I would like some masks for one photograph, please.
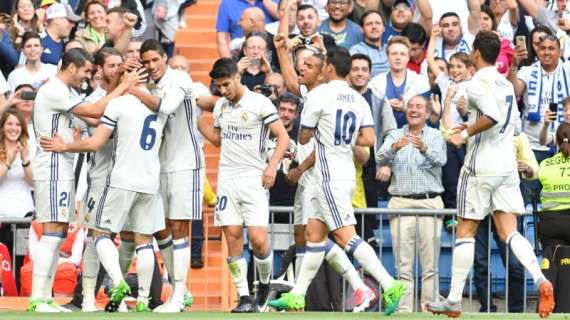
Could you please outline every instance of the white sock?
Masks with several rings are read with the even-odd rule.
[[[475,239],[473,238],[457,238],[455,243],[452,260],[452,271],[451,288],[447,300],[454,303],[457,303],[461,301],[465,282],[472,266],[474,257]]]
[[[345,249],[348,253],[351,253],[354,258],[359,262],[363,269],[375,278],[380,284],[384,290],[389,289],[393,284],[394,280],[383,266],[373,248],[368,243],[363,241],[359,236],[354,236],[348,243]]]
[[[137,261],[136,264],[136,269],[138,281],[138,293],[137,302],[147,302],[148,300],[154,267],[154,254],[152,242],[147,244],[136,246]]]
[[[83,301],[92,302],[94,303],[96,299],[95,289],[96,285],[96,281],[99,270],[100,264],[94,242],[94,240],[90,235],[87,239],[83,255],[82,266],[83,264],[82,275],[82,283]]]
[[[299,276],[303,259],[305,254],[305,247],[296,247],[295,252],[296,250],[296,255],[294,273],[295,280],[297,280]]]
[[[39,240],[36,251],[36,256],[33,262],[32,281],[32,289],[31,298],[51,299],[54,274],[53,267],[55,261],[56,267],[59,256],[59,249],[61,245],[65,240],[65,234],[61,233],[56,234],[56,233],[51,234],[45,233]]]
[[[134,250],[135,252],[135,245],[134,241],[129,241],[121,240],[121,242],[118,249],[119,251],[119,262],[121,269],[122,273],[125,274],[127,273],[132,261]]]
[[[269,254],[265,257],[257,257],[254,253],[254,262],[258,271],[259,275],[259,280],[262,284],[266,284],[269,283],[272,274],[273,260],[273,256],[272,251],[269,251]]]
[[[367,287],[362,280],[355,269],[353,265],[348,258],[345,252],[335,243],[329,239],[326,245],[325,255],[325,259],[333,269],[341,275],[349,282],[351,286],[355,291],[358,289],[367,289]]]
[[[160,240],[157,240],[158,247],[159,247],[163,262],[169,276],[169,277],[173,277],[173,263],[174,265],[173,258],[172,238],[170,235],[164,239]]]
[[[114,286],[116,286],[124,280],[121,270],[119,262],[119,254],[117,248],[111,239],[107,236],[99,236],[95,241],[95,245],[99,259],[107,272],[112,281]]]
[[[172,276],[173,284],[172,301],[174,301],[182,303],[184,299],[184,296],[187,290],[186,283],[187,285],[187,280],[188,270],[190,262],[190,251],[189,244],[186,238],[173,240],[173,261],[177,261],[176,262],[173,267],[173,274]]]
[[[543,281],[544,281],[545,277],[541,270],[537,259],[530,244],[527,239],[522,236],[517,230],[508,236],[506,242],[509,246],[513,253],[518,259],[521,263],[529,272],[535,284],[538,285]]]
[[[227,261],[230,271],[232,280],[237,290],[240,297],[245,296],[249,296],[250,294],[248,285],[247,280],[247,262],[243,256],[236,257],[228,257]]]
[[[308,287],[318,271],[323,260],[325,255],[326,245],[326,241],[317,243],[307,242],[306,245],[306,251],[301,268],[301,269],[291,293],[296,294],[300,294],[305,295]]]

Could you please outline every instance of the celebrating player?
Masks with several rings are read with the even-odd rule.
[[[500,50],[500,42],[498,36],[491,32],[480,32],[475,39],[471,56],[477,71],[466,89],[468,100],[468,124],[460,128],[458,132],[448,137],[448,141],[457,146],[467,143],[467,152],[458,183],[458,212],[460,216],[452,263],[451,289],[447,299],[440,302],[428,304],[427,309],[435,314],[444,314],[450,317],[458,317],[461,313],[461,300],[466,278],[473,263],[475,241],[474,237],[480,222],[489,212],[493,212],[493,218],[500,239],[508,245],[514,254],[530,273],[539,290],[540,299],[538,307],[539,317],[548,317],[554,307],[553,287],[541,271],[536,257],[528,240],[517,231],[517,214],[525,213],[525,209],[519,186],[519,179],[513,147],[515,124],[518,114],[513,86],[496,70],[495,62]]]
[[[216,146],[221,146],[218,180],[218,200],[215,213],[215,224],[222,227],[228,246],[228,264],[231,272],[231,276],[240,296],[239,305],[231,312],[262,312],[266,310],[269,290],[269,282],[272,272],[273,256],[269,244],[267,230],[269,219],[268,190],[274,183],[278,165],[289,145],[289,138],[286,130],[279,120],[275,107],[268,98],[260,94],[252,92],[240,83],[240,76],[235,62],[228,58],[223,58],[216,61],[210,74],[223,96],[214,106],[214,128],[209,127],[201,120],[199,127],[204,136]],[[244,223],[248,228],[249,239],[254,251],[254,261],[259,272],[259,286],[254,307],[250,297],[247,279],[247,263],[243,255],[243,227]],[[271,158],[267,159],[266,142],[270,133],[277,138],[277,145]]]
[[[38,244],[38,255],[33,269],[32,292],[28,310],[39,312],[60,312],[68,310],[57,305],[52,299],[51,294],[54,274],[58,261],[59,248],[65,239],[69,221],[74,215],[75,198],[74,183],[74,155],[66,153],[54,153],[38,148],[34,161],[32,165],[36,203],[37,221],[43,224],[44,234]],[[38,90],[33,111],[33,126],[37,137],[50,137],[57,134],[65,141],[71,141],[73,136],[72,119],[73,115],[89,118],[98,119],[102,115],[109,100],[121,94],[128,88],[136,83],[137,77],[135,73],[127,75],[122,83],[108,95],[96,103],[84,103],[74,90],[90,78],[93,65],[93,57],[83,49],[72,49],[64,54],[59,72]]]
[[[313,191],[317,208],[308,222],[306,231],[307,247],[300,273],[293,289],[288,293],[283,294],[281,298],[270,302],[270,306],[280,309],[303,309],[305,304],[305,293],[325,256],[327,244],[327,233],[331,229],[337,243],[356,258],[366,271],[375,277],[386,290],[384,297],[386,304],[385,314],[394,313],[405,290],[403,283],[392,278],[383,267],[373,249],[357,235],[354,226],[356,222],[351,200],[355,185],[355,172],[352,147],[356,145],[371,147],[375,142],[374,124],[368,104],[360,94],[349,87],[345,79],[351,68],[350,55],[346,49],[334,48],[327,52],[323,74],[328,83],[317,87],[308,93],[301,122],[302,129],[299,134],[299,143],[305,145],[315,136],[317,186]]]

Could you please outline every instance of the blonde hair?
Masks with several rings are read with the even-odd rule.
[[[409,39],[403,36],[393,36],[388,42],[388,44],[386,48],[386,53],[388,54],[391,46],[397,44],[401,44],[408,48],[409,51],[411,47],[411,44],[409,40]]]

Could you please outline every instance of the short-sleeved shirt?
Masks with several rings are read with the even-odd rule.
[[[159,148],[161,143],[163,130],[167,116],[162,114],[153,112],[145,106],[142,102],[132,95],[126,95],[112,99],[107,106],[100,125],[106,126],[114,130],[112,138],[113,142],[112,165],[109,185],[112,187],[141,193],[154,194],[158,193],[160,174]]]
[[[390,69],[386,52],[386,46],[378,47],[365,41],[363,41],[355,45],[350,48],[350,54],[353,55],[359,53],[367,55],[371,60],[372,64],[371,73],[371,78],[381,73],[386,72]]]
[[[347,82],[335,80],[317,87],[308,93],[301,121],[301,127],[316,129],[315,135],[316,141],[316,162],[315,166],[319,181],[355,180],[355,171],[352,148],[355,144],[360,128],[369,127],[375,127],[369,105],[361,94],[349,87]]]
[[[349,49],[354,45],[362,41],[363,41],[363,33],[359,25],[347,19],[347,24],[344,30],[337,32],[333,31],[330,27],[330,20],[328,19],[321,23],[318,32],[331,35],[335,40],[336,45]]]
[[[52,39],[46,31],[41,36],[42,47],[44,48],[43,52],[41,56],[41,62],[44,63],[55,65],[57,66],[64,53],[64,41],[57,42]]]
[[[196,96],[193,90],[194,85],[188,73],[172,69],[168,67],[165,73],[151,94],[161,97],[161,102],[159,112],[168,115],[168,120],[164,130],[164,140],[160,149],[161,167],[161,172],[170,172],[202,168],[205,164],[203,151],[201,145],[197,127],[198,111],[196,100]]]
[[[10,87],[10,91],[14,92],[17,87],[22,84],[27,84],[32,85],[36,90],[47,81],[50,77],[54,76],[57,72],[57,65],[42,63],[40,69],[36,72],[31,72],[24,66],[15,69],[9,74],[8,79],[8,86]]]
[[[73,115],[70,113],[75,106],[79,105],[82,101],[81,97],[65,84],[56,76],[52,78],[39,89],[34,103],[33,114],[33,123],[35,135],[38,139],[42,136],[51,137],[55,132],[66,142],[71,142],[73,139]],[[74,180],[74,154],[70,153],[58,153],[46,152],[38,145],[36,149],[36,155],[32,164],[33,176],[33,180]]]
[[[89,159],[89,165],[87,176],[88,184],[95,180],[105,179],[109,173],[111,165],[113,150],[113,141],[109,139],[101,148],[95,152],[90,154]],[[101,100],[107,95],[107,91],[99,86],[84,100],[89,103],[95,103]],[[96,129],[93,127],[88,127],[87,132],[91,137]]]
[[[265,22],[268,23],[275,21],[271,16],[263,4],[263,0],[255,0],[255,4],[251,4],[246,0],[222,0],[218,8],[216,23],[216,32],[229,32],[231,39],[237,38],[243,36],[243,31],[239,24],[242,13],[245,9],[255,7],[262,9],[265,15]]]
[[[384,33],[382,35],[382,43],[387,44],[392,37],[401,35],[401,31],[400,31],[395,30],[392,24],[388,24],[385,29]]]
[[[513,149],[516,120],[519,114],[512,84],[492,66],[483,68],[477,71],[466,87],[466,91],[468,99],[468,125],[473,125],[483,114],[497,123],[489,129],[468,138],[467,151],[463,167],[469,175],[480,176],[504,176],[517,175],[516,160]]]
[[[219,99],[216,103],[214,109],[214,127],[221,130],[221,146],[218,181],[225,179],[234,179],[242,177],[252,177],[261,176],[267,165],[267,152],[266,143],[269,136],[269,125],[279,119],[275,107],[267,97],[244,88],[245,92],[239,102],[234,104],[225,98]]]

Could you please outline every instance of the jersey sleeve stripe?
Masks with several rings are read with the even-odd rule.
[[[277,116],[277,113],[275,112],[273,113],[272,113],[262,118],[262,121],[264,121],[270,117],[275,116]]]
[[[263,123],[265,124],[269,124],[279,119],[277,114],[275,113],[273,113],[263,118]]]
[[[103,115],[103,118],[107,121],[111,123],[115,124],[118,122],[114,120],[105,115]]]
[[[115,128],[116,126],[115,124],[109,123],[102,120],[101,119],[101,124],[105,125],[106,126],[111,128]]]
[[[361,125],[360,128],[367,128],[374,127],[374,125]]]
[[[483,115],[488,118],[492,121],[492,122],[496,124],[497,122],[498,124],[498,121],[492,117],[486,114]]]
[[[304,129],[316,129],[316,126],[308,126],[301,124],[301,128]]]

